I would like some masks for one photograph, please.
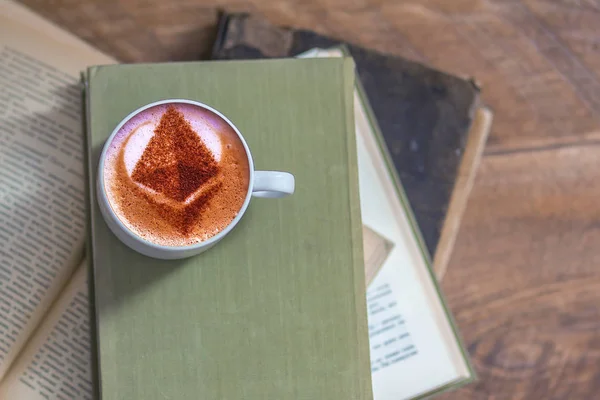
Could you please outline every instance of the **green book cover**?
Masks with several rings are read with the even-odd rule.
[[[92,258],[93,262],[99,386],[102,399],[281,399],[372,399],[371,390],[356,149],[353,119],[354,64],[350,58],[103,66],[90,68],[87,73],[88,154],[90,187]],[[180,261],[164,261],[147,258],[127,248],[109,230],[97,209],[95,187],[98,158],[104,142],[121,119],[140,106],[166,98],[186,98],[206,103],[225,114],[242,132],[252,152],[256,168],[289,171],[296,176],[296,194],[286,199],[254,199],[238,226],[214,248],[198,256]]]

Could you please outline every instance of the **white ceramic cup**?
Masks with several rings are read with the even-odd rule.
[[[213,246],[226,236],[237,224],[243,216],[249,205],[251,197],[278,198],[293,194],[295,187],[295,180],[293,175],[287,172],[271,171],[254,171],[254,165],[252,155],[244,138],[235,125],[220,112],[205,104],[196,101],[181,99],[170,99],[150,103],[132,112],[119,123],[106,141],[99,160],[96,190],[99,208],[104,219],[109,228],[125,245],[138,252],[147,256],[160,259],[179,259],[189,257],[204,252]],[[112,141],[123,125],[140,112],[157,105],[178,103],[191,104],[205,109],[220,117],[235,131],[244,147],[248,161],[250,174],[247,193],[244,201],[237,215],[232,222],[217,234],[202,242],[185,246],[166,246],[153,243],[137,235],[125,226],[113,210],[108,199],[104,183],[104,165],[107,152]]]

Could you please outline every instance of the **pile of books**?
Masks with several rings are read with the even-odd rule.
[[[431,395],[474,380],[473,370],[438,286],[447,264],[491,122],[491,112],[479,102],[479,87],[470,79],[452,76],[417,63],[343,43],[308,32],[276,27],[254,16],[222,15],[211,62],[121,65],[19,5],[6,0],[0,4],[0,366],[0,399],[287,399],[360,399],[393,400]],[[258,162],[295,173],[297,193],[274,208],[271,203],[255,201],[233,235],[206,253],[176,263],[144,257],[122,244],[105,225],[95,203],[95,177],[100,150],[113,128],[133,109],[163,98],[186,98],[208,104],[226,113],[243,132]]]

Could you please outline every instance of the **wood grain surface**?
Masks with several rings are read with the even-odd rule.
[[[366,0],[196,1],[129,0],[96,2],[89,0],[24,0],[27,5],[111,55],[128,62],[195,59],[209,52],[219,9],[258,12],[274,23],[308,29],[421,61],[453,73],[475,76],[483,88],[483,99],[495,112],[492,131],[443,286],[478,371],[479,382],[441,397],[447,399],[595,399],[600,391],[600,223],[600,82],[598,78],[600,71],[600,5],[596,1],[548,0],[409,0],[401,1]]]
[[[597,203],[600,196],[600,146],[585,144],[525,152],[487,156],[482,163],[457,242],[454,255],[444,281],[445,292],[470,352],[480,379],[478,383],[442,398],[450,399],[597,399],[600,392],[600,274],[598,268],[600,264],[600,208]]]

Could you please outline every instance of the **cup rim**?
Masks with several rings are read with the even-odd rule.
[[[252,190],[254,182],[254,165],[251,153],[245,139],[237,127],[224,115],[214,108],[204,103],[193,100],[176,98],[174,99],[164,99],[150,103],[138,108],[131,112],[125,117],[121,121],[114,129],[105,142],[98,162],[97,183],[97,196],[101,196],[103,202],[111,218],[112,222],[116,223],[121,231],[130,238],[141,244],[166,253],[187,252],[208,247],[219,241],[231,231],[241,219],[245,212],[252,196]],[[106,154],[114,138],[123,126],[133,117],[149,108],[165,104],[190,104],[207,110],[215,114],[221,118],[235,131],[245,150],[248,162],[249,170],[249,181],[245,199],[236,216],[227,226],[215,235],[201,242],[183,246],[168,246],[155,243],[148,240],[132,232],[120,219],[113,209],[106,193],[104,178],[104,167]]]

